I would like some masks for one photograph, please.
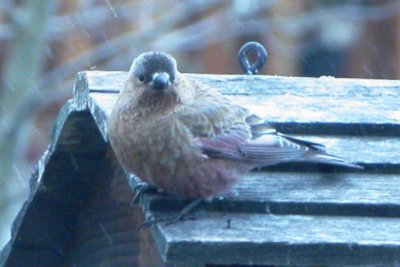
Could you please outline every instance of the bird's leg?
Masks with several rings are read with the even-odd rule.
[[[200,197],[194,200],[187,205],[181,210],[177,216],[166,218],[162,218],[156,219],[153,215],[148,218],[147,219],[145,223],[141,224],[138,228],[138,230],[142,229],[143,227],[147,227],[152,226],[152,225],[157,223],[164,222],[169,225],[169,224],[173,224],[178,222],[183,219],[186,215],[200,204],[204,199]]]
[[[179,213],[177,217],[176,218],[176,222],[182,220],[184,216],[185,216],[189,213],[201,203],[204,199],[201,197],[194,200],[183,208]]]
[[[156,187],[149,184],[142,183],[144,184],[139,184],[134,188],[133,193],[134,193],[132,199],[130,203],[130,205],[133,205],[135,203],[142,203],[142,199],[145,193],[152,192],[158,192],[158,190]]]

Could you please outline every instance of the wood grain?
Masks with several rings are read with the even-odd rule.
[[[143,215],[159,218],[175,216],[190,200],[171,197],[159,192],[145,193],[134,210],[129,208],[132,192],[142,183],[133,175],[119,169],[107,145],[107,120],[127,74],[123,72],[88,71],[78,74],[73,97],[61,110],[53,128],[52,143],[38,165],[38,169],[32,180],[31,194],[15,223],[12,241],[3,252],[0,261],[11,265],[16,262],[28,263],[35,255],[44,267],[61,262],[86,266],[103,263],[120,266],[136,262],[142,266],[219,266],[223,265],[336,266],[394,266],[400,262],[400,178],[400,116],[399,99],[400,81],[350,79],[282,77],[274,76],[212,75],[187,74],[221,91],[234,101],[268,120],[280,131],[325,144],[328,151],[364,166],[364,171],[315,164],[289,163],[257,170],[245,176],[237,186],[237,194],[217,199],[209,203],[203,203],[193,212],[194,219],[170,225],[159,223],[139,235],[132,229],[143,221]],[[119,180],[109,181],[110,172],[118,171]],[[55,246],[63,248],[59,252],[48,249]],[[65,222],[73,222],[76,228],[69,228]],[[45,218],[46,223],[40,223]]]

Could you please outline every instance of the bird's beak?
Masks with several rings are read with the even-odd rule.
[[[151,88],[158,91],[162,91],[169,87],[171,85],[170,78],[169,74],[165,72],[157,72],[153,74],[152,79],[150,83]]]

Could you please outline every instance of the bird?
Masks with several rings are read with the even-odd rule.
[[[364,168],[327,152],[324,145],[284,134],[277,131],[266,121],[243,107],[234,103],[215,88],[178,71],[176,59],[164,52],[151,51],[140,54],[132,63],[126,81],[121,89],[110,115],[108,123],[108,133],[109,141],[120,164],[145,182],[172,195],[210,200],[218,196],[228,194],[243,180],[243,176],[254,169],[286,162],[314,162],[356,168]]]

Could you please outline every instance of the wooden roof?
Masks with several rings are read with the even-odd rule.
[[[328,151],[363,165],[365,170],[356,170],[311,164],[284,164],[253,172],[237,187],[238,195],[204,204],[194,212],[195,220],[187,220],[171,225],[160,223],[150,228],[151,235],[160,253],[161,260],[172,266],[225,266],[230,264],[257,265],[319,265],[340,266],[347,265],[362,266],[373,265],[392,266],[400,263],[400,107],[400,82],[385,80],[337,79],[329,77],[308,78],[267,76],[219,75],[187,74],[216,87],[235,101],[271,122],[280,131],[326,144]],[[40,194],[41,183],[57,188],[56,193],[47,196],[46,201],[59,200],[61,207],[69,206],[72,211],[82,202],[87,191],[71,192],[78,182],[89,191],[91,178],[109,158],[106,153],[107,145],[107,119],[126,76],[125,72],[88,71],[79,73],[74,90],[74,98],[65,105],[56,122],[53,133],[53,141],[40,163],[32,185],[30,198],[16,221],[13,233],[13,239],[3,252],[3,261],[16,250],[16,240],[23,240],[22,233],[32,219],[27,213]],[[146,211],[146,215],[169,216],[178,212],[189,201],[149,192],[141,200],[141,207]],[[131,174],[122,174],[132,191],[140,182]],[[53,155],[61,155],[58,164],[51,164],[60,171],[49,170],[48,161]],[[73,180],[66,180],[68,175],[60,175],[59,171],[81,173]],[[52,178],[40,179],[47,170]],[[66,222],[77,214],[63,216]],[[81,159],[76,154],[84,151],[86,156]]]

